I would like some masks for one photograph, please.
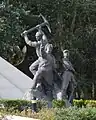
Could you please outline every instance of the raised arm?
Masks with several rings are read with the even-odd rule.
[[[32,42],[30,39],[29,41],[26,31],[24,31],[24,37],[26,44],[30,46],[35,47],[41,44],[41,42],[40,41],[36,42]]]

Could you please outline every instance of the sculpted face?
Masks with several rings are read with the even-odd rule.
[[[42,32],[38,31],[35,36],[37,41],[39,41],[42,37]]]
[[[46,35],[44,35],[42,36],[43,42],[44,44],[48,43],[48,41]]]
[[[68,58],[69,56],[69,50],[64,50],[63,53],[64,58]]]
[[[46,49],[46,53],[51,53],[53,49],[53,45],[52,44],[48,44],[45,49]]]

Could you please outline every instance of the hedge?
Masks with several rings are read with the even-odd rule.
[[[80,99],[82,100],[74,100],[73,103],[73,107],[68,108],[64,108],[64,100],[62,101],[53,100],[53,108],[51,109],[47,109],[46,106],[47,102],[43,101],[39,101],[37,102],[37,106],[39,110],[38,113],[32,113],[32,110],[30,108],[31,101],[21,100],[0,100],[0,105],[4,104],[4,108],[2,108],[0,109],[0,113],[7,114],[12,114],[17,115],[30,117],[35,118],[42,120],[96,120],[96,101],[94,100],[84,100]],[[28,109],[21,108],[24,107],[26,108],[27,105],[27,108]]]
[[[20,113],[15,115],[25,116],[38,119],[43,120],[96,120],[96,108],[89,107],[87,108],[88,107],[84,108],[79,108],[71,107],[69,108],[61,108],[47,109],[43,109],[41,110],[37,113],[32,113],[32,111],[30,111],[30,108],[27,113],[23,112]],[[6,113],[4,114],[3,112],[3,117]]]
[[[3,99],[1,99],[0,102],[0,107],[1,105],[0,109],[4,108],[4,110],[8,111],[12,112],[10,111],[16,110],[21,111],[25,109],[27,109],[31,107],[32,107],[32,101],[24,100],[17,99],[17,100]],[[45,101],[37,101],[37,106],[38,110],[37,108],[38,112],[41,108],[46,108],[47,106],[47,102]]]
[[[77,108],[71,107],[73,108],[68,108],[64,109],[64,108],[56,110],[55,115],[56,116],[55,120],[96,120],[96,108],[90,108],[92,107],[84,108]]]
[[[13,100],[1,99],[0,101],[1,107],[1,109],[3,104],[4,108],[5,109],[8,111],[17,110],[22,110],[24,108],[21,108],[29,105],[30,105],[31,102],[30,101],[22,100]]]
[[[4,105],[4,106],[6,110],[11,110],[9,109],[13,110],[17,110],[21,111],[26,108],[29,108],[31,105],[32,104],[31,101],[23,100],[13,100],[1,99],[0,101],[0,105]],[[80,107],[96,107],[96,100],[84,100],[80,99],[82,100],[73,100],[73,106]],[[60,101],[59,99],[59,101],[55,100],[53,100],[53,108],[61,108],[65,106],[65,104],[64,100]],[[42,108],[46,108],[47,106],[47,102],[45,101],[38,101],[37,104],[38,111],[39,110]]]
[[[79,107],[96,107],[96,100],[85,100],[79,99],[81,100],[75,100],[73,101],[73,105]]]

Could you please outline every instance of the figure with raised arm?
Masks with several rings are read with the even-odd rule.
[[[37,41],[34,41],[34,42],[28,39],[28,37],[26,31],[23,32],[25,41],[26,43],[27,44],[32,47],[35,47],[36,49],[36,53],[38,57],[38,59],[33,63],[32,64],[29,68],[29,69],[34,76],[37,70],[38,70],[39,60],[40,54],[40,50],[41,40],[42,40],[44,45],[48,44],[48,41],[46,36],[42,30],[40,28],[37,33],[36,31],[36,35],[35,36]]]

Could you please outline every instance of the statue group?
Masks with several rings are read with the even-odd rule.
[[[55,56],[52,54],[53,46],[48,40],[47,37],[43,31],[42,32],[41,25],[37,25],[36,28],[38,27],[38,30],[35,35],[36,39],[36,41],[32,42],[34,41],[29,40],[27,33],[29,32],[25,31],[23,32],[23,36],[25,40],[26,44],[32,47],[35,47],[37,56],[38,56],[38,58],[34,63],[33,62],[29,68],[30,71],[33,75],[34,76],[32,80],[32,86],[28,92],[26,92],[23,98],[26,99],[30,100],[39,99],[43,99],[48,101],[48,108],[51,108],[52,106],[52,100],[54,99],[61,100],[65,99],[66,107],[67,107],[71,106],[73,98],[74,88],[75,90],[76,85],[75,76],[74,78],[75,71],[70,61],[69,60],[69,50],[62,50],[63,54],[63,58],[61,60],[62,65],[62,69],[61,71],[59,65],[57,65],[57,61]],[[29,95],[28,97],[28,93],[32,95],[31,96]],[[59,68],[59,73],[58,71]]]

